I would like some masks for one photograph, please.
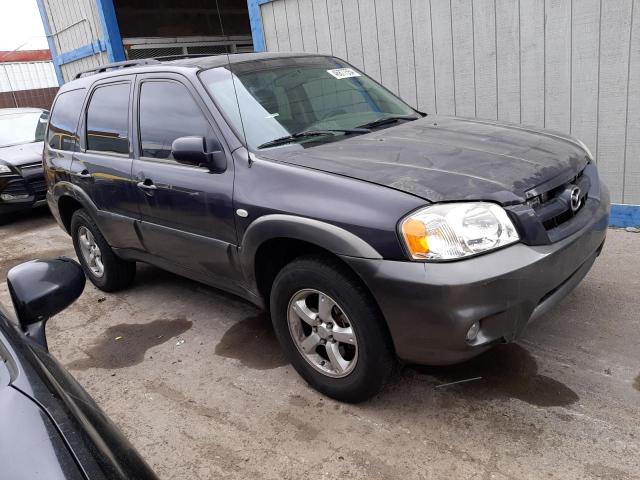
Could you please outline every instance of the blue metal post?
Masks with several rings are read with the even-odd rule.
[[[106,45],[109,62],[125,61],[125,56],[124,49],[114,8],[113,0],[96,0],[97,9],[100,19],[103,32],[103,40]]]
[[[247,0],[252,35],[254,51],[259,52],[266,51],[260,7],[261,4],[267,3],[272,0]]]

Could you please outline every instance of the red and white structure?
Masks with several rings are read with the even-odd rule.
[[[26,51],[0,51],[0,108],[29,107],[50,108],[53,99],[58,89],[58,83],[51,57],[49,50],[30,50]]]

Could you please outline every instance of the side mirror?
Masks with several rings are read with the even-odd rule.
[[[227,161],[226,156],[220,143],[217,139],[211,139],[207,140],[203,137],[188,136],[175,139],[172,144],[172,154],[174,159],[178,162],[184,164],[198,166],[207,166],[212,173],[221,173],[225,171],[227,166]]]
[[[82,268],[76,261],[63,257],[52,260],[36,260],[24,263],[12,268],[7,275],[7,281],[8,287],[21,330],[46,349],[45,324],[48,319],[71,305],[80,295],[83,291],[86,280]]]

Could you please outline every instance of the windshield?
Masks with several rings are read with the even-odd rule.
[[[49,115],[48,112],[27,112],[23,113],[15,113],[0,115],[0,147],[28,143],[39,142],[44,140],[44,136]]]
[[[294,141],[314,143],[342,138],[349,133],[367,133],[362,129],[358,132],[347,132],[384,118],[399,117],[409,120],[421,117],[416,111],[367,76],[336,58],[319,57],[292,57],[252,61],[230,65],[232,76],[228,66],[211,69],[203,72],[201,78],[209,92],[235,129],[242,135],[243,129],[249,148],[254,149],[263,148],[274,140],[305,132],[327,131],[328,136],[300,136]]]

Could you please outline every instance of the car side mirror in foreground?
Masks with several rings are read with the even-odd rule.
[[[221,144],[217,139],[206,139],[203,137],[189,136],[175,139],[172,144],[172,153],[173,157],[177,162],[188,165],[199,166],[205,166],[213,173],[221,173],[225,171],[227,166],[227,160]]]
[[[83,291],[86,281],[84,273],[80,265],[72,259],[62,257],[52,260],[36,260],[24,263],[12,268],[7,274],[7,283],[21,329],[28,336],[47,349],[47,343],[45,333],[45,324],[48,319],[71,305],[80,295]]]

